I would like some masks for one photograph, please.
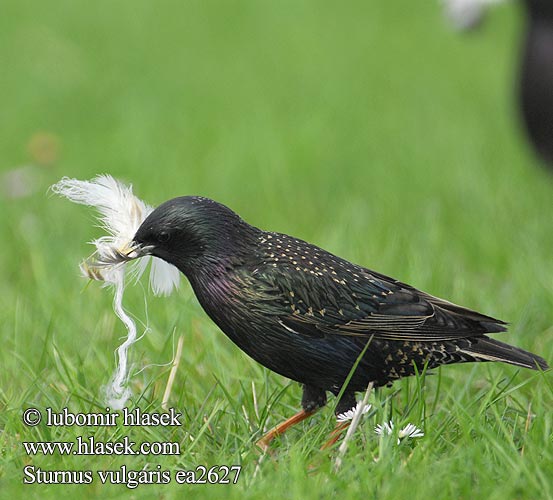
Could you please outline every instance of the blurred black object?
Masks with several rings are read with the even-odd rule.
[[[524,51],[523,55],[520,94],[522,113],[528,134],[538,154],[553,169],[553,0],[524,0],[528,18]]]

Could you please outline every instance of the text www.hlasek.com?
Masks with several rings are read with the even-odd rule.
[[[96,441],[93,436],[86,438],[78,436],[76,442],[22,442],[27,455],[52,455],[56,454],[65,455],[159,455],[180,455],[180,446],[178,442],[143,442],[138,445],[125,436],[122,440],[114,442],[104,442]]]

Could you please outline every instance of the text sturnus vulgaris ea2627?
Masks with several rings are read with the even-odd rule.
[[[145,220],[135,234],[129,259],[151,254],[171,263],[187,276],[202,307],[223,332],[242,350],[264,366],[303,385],[302,411],[268,434],[262,444],[266,445],[274,436],[326,404],[326,393],[339,394],[352,368],[363,351],[367,347],[335,410],[339,415],[355,406],[355,391],[364,391],[371,382],[378,387],[427,367],[431,369],[446,364],[482,361],[500,361],[531,369],[547,369],[547,364],[541,357],[490,338],[485,334],[506,331],[504,322],[430,295],[399,281],[351,263],[305,241],[283,234],[264,231],[248,224],[226,206],[204,197],[185,196],[173,199],[157,207]]]

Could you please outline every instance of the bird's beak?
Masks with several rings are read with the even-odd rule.
[[[120,255],[122,260],[133,260],[150,254],[154,247],[150,245],[144,245],[133,240],[120,249],[119,250]]]
[[[108,267],[124,263],[145,256],[150,255],[154,246],[144,245],[133,240],[118,248],[111,246],[102,249],[102,251],[98,250],[85,261],[88,268],[95,268]]]
[[[106,270],[113,267],[144,256],[149,255],[153,247],[140,244],[134,241],[132,241],[118,248],[112,246],[104,247],[101,252],[99,249],[87,259],[81,263],[81,270],[83,275],[91,279],[104,281],[106,278]]]

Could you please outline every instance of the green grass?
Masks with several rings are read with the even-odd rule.
[[[187,284],[170,298],[156,298],[140,286],[126,289],[125,306],[151,329],[133,349],[134,375],[131,406],[159,412],[177,338],[184,336],[184,349],[169,404],[183,412],[182,427],[128,428],[25,427],[20,420],[24,407],[101,411],[101,389],[114,370],[114,351],[125,331],[112,312],[110,291],[79,279],[77,264],[91,249],[85,243],[100,234],[89,211],[48,195],[45,188],[64,175],[85,179],[103,171],[134,184],[136,194],[153,204],[181,194],[203,194],[227,204],[253,224],[307,239],[344,257],[451,300],[509,321],[512,327],[501,338],[553,360],[552,178],[535,161],[518,126],[514,96],[522,13],[514,3],[496,8],[481,31],[465,36],[448,31],[436,2],[421,2],[413,12],[411,2],[267,2],[75,2],[6,1],[0,8],[0,168],[5,171],[28,162],[27,141],[40,130],[58,135],[63,151],[53,166],[41,169],[40,190],[28,199],[1,199],[0,310],[0,497],[52,497],[62,495],[147,498],[197,497],[260,498],[553,498],[553,376],[493,364],[450,366],[430,376],[402,381],[371,396],[374,410],[363,422],[337,473],[332,466],[336,450],[319,452],[335,422],[327,408],[274,443],[274,457],[264,459],[254,477],[258,455],[253,444],[263,431],[298,410],[301,388],[249,360],[205,316]],[[242,464],[238,485],[182,485],[102,486],[96,476],[92,485],[22,485],[23,467],[29,464],[48,470],[157,469],[172,471],[216,464]],[[175,441],[181,444],[180,457],[26,456],[21,441],[74,441],[79,434],[100,440]],[[375,436],[372,427],[392,417],[398,424],[412,422],[424,428],[425,438],[401,443]]]

